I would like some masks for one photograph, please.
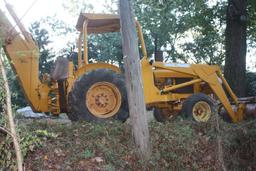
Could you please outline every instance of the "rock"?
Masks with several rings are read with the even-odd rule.
[[[48,116],[43,113],[34,113],[31,108],[31,107],[28,106],[17,110],[16,112],[26,118],[47,118]]]

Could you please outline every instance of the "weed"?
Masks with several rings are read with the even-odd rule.
[[[92,151],[88,149],[87,149],[83,151],[82,155],[83,159],[84,157],[85,159],[94,157],[94,155],[93,151]]]

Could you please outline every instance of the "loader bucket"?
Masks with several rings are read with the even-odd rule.
[[[240,104],[244,104],[245,107],[244,108],[242,112],[243,113],[243,117],[246,119],[247,118],[256,118],[256,97],[246,97],[244,98],[240,98],[238,99],[239,103]],[[219,112],[222,117],[223,115],[224,120],[228,121],[232,121],[231,120],[228,116],[228,115],[227,111],[223,108],[221,108],[220,112]],[[233,104],[232,103],[232,108],[235,113],[239,112],[238,111],[238,106]]]

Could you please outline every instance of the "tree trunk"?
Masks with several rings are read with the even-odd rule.
[[[138,40],[137,35],[135,27],[135,19],[133,10],[132,5],[132,0],[119,0],[119,7],[120,19],[122,35],[122,40],[124,60],[125,75],[127,91],[129,104],[129,110],[131,121],[132,126],[132,130],[139,156],[144,160],[149,160],[150,156],[149,132],[144,99],[144,94],[142,86],[142,79],[140,59],[139,57]]]
[[[3,86],[5,90],[6,94],[6,109],[8,122],[10,129],[10,133],[8,134],[12,135],[13,142],[16,154],[17,164],[17,169],[18,171],[22,171],[23,169],[23,161],[20,147],[17,134],[16,131],[13,117],[12,113],[11,102],[11,96],[8,84],[8,82],[5,69],[2,60],[2,49],[0,49],[0,66],[1,74],[3,78],[4,84]]]
[[[226,53],[224,73],[225,77],[237,96],[241,97],[245,96],[245,90],[246,84],[245,86],[246,58],[246,47],[247,49],[246,40],[246,30],[247,26],[246,17],[246,12],[247,0],[229,0],[227,10],[227,20],[226,33],[225,31],[226,37]]]
[[[162,62],[163,62],[163,51],[159,50],[158,49],[158,39],[156,35],[155,34],[154,47],[155,45],[154,51],[155,61]]]

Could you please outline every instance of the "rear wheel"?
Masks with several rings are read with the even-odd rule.
[[[106,69],[97,69],[99,70],[92,71],[78,79],[75,83],[72,90],[69,95],[69,110],[68,117],[73,121],[82,120],[93,121],[97,121],[101,122],[106,120],[113,119],[124,121],[128,118],[128,104],[124,79],[121,74],[115,73],[114,71]]]
[[[216,111],[216,107],[214,101],[208,96],[202,93],[198,93],[191,96],[185,100],[182,106],[182,110],[181,112],[185,117],[190,118],[198,122],[207,122]]]

